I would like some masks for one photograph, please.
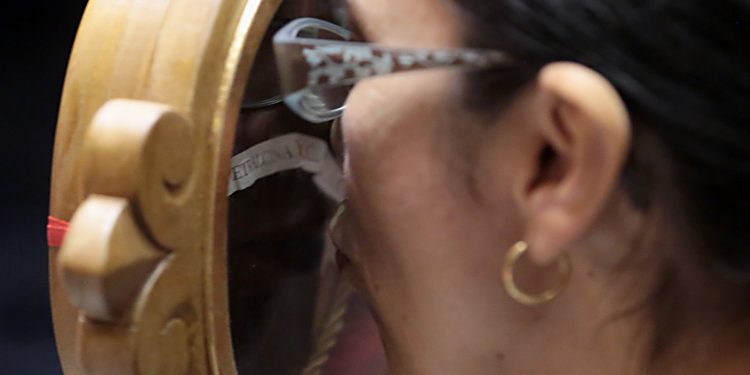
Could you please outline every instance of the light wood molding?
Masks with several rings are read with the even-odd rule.
[[[58,122],[54,153],[50,215],[72,223],[62,248],[50,248],[50,280],[54,325],[60,357],[65,374],[235,374],[229,329],[226,289],[226,184],[237,115],[246,80],[259,43],[281,0],[91,0],[83,17],[69,63]]]
[[[64,247],[60,251],[58,263],[71,302],[80,309],[83,316],[89,319],[112,323],[129,323],[129,319],[125,319],[125,315],[133,309],[137,295],[141,293],[145,283],[156,267],[168,254],[161,251],[142,233],[127,199],[92,195],[78,209],[71,223],[71,228],[67,236]]]

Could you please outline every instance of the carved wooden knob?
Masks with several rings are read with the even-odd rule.
[[[168,106],[151,102],[122,99],[115,99],[104,104],[94,118],[86,134],[81,154],[83,191],[89,194],[100,194],[127,198],[135,204],[135,212],[146,225],[146,229],[161,247],[172,249],[179,247],[185,231],[189,230],[190,220],[184,209],[190,194],[194,161],[192,126],[189,121]]]
[[[73,218],[58,260],[62,275],[72,303],[83,311],[85,316],[92,319],[113,322],[120,320],[132,305],[141,289],[156,266],[167,255],[155,246],[139,229],[127,200],[122,198],[115,198],[95,195],[88,198],[80,207]]]

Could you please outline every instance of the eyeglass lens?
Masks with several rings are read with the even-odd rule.
[[[302,106],[311,112],[316,113],[323,113],[338,110],[344,107],[348,95],[352,88],[352,85],[316,86],[310,88],[310,95],[306,95],[302,100]],[[346,39],[340,35],[326,30],[311,27],[300,30],[298,36],[308,38],[315,39],[339,41],[346,41]],[[340,63],[332,61],[331,64]]]

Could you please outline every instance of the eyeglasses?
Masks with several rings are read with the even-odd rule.
[[[283,97],[279,85],[279,80],[273,48],[271,36],[283,28],[283,27],[292,20],[276,18],[272,20],[267,32],[258,49],[242,103],[242,110],[255,111],[269,109],[283,103]]]
[[[440,67],[467,67],[480,69],[500,65],[510,65],[513,61],[508,55],[498,51],[473,49],[418,49],[394,48],[367,43],[349,41],[353,33],[337,25],[315,18],[301,18],[290,22],[275,34],[273,43],[280,84],[281,96],[290,109],[306,120],[315,123],[330,121],[342,115],[347,97],[355,83],[363,79],[393,73]]]

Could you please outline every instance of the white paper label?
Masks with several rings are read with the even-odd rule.
[[[326,142],[318,138],[298,133],[290,133],[258,144],[232,157],[231,162],[231,171],[229,181],[228,196],[250,187],[258,180],[282,171],[297,169],[301,169],[313,174],[313,181],[322,192],[332,199],[338,202],[342,201],[344,197],[343,179],[341,170],[330,152]]]

